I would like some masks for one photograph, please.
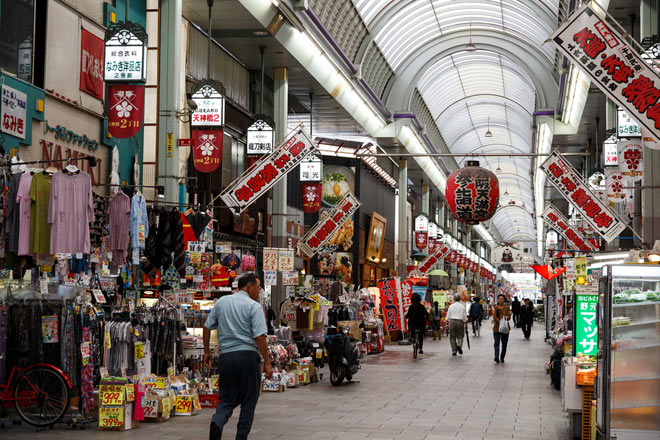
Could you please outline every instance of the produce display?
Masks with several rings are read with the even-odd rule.
[[[629,324],[631,323],[631,319],[629,317],[625,317],[621,316],[623,317],[613,317],[612,320],[612,325],[613,327],[630,325]]]
[[[613,300],[615,304],[631,303],[635,303],[647,301],[660,301],[660,292],[654,291],[648,291],[642,292],[638,289],[628,289],[621,292],[617,293],[613,295]]]
[[[576,364],[582,364],[595,363],[597,362],[597,358],[596,356],[581,354],[583,353],[578,353],[576,361]]]

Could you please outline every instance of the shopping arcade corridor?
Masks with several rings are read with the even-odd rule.
[[[322,382],[279,393],[262,393],[257,409],[250,440],[320,439],[389,439],[424,440],[459,438],[463,440],[486,439],[569,440],[567,416],[561,410],[559,393],[550,384],[550,377],[544,370],[552,348],[543,341],[544,331],[539,323],[534,327],[530,341],[524,341],[521,330],[513,329],[505,364],[498,365],[493,362],[493,340],[490,325],[485,323],[481,338],[470,336],[471,350],[464,344],[464,356],[452,357],[447,337],[438,342],[428,338],[425,342],[425,354],[413,362],[411,346],[387,345],[384,353],[367,357],[361,370],[355,378],[359,382],[337,388],[330,385],[326,367]],[[123,432],[99,432],[90,428],[83,431],[74,431],[61,424],[52,431],[36,433],[31,428],[10,426],[0,430],[0,436],[15,439],[116,439],[203,440],[207,438],[212,409],[204,409],[201,414],[190,417],[179,416],[160,424],[143,423],[139,429]],[[234,439],[238,414],[237,410],[225,429],[225,438]]]

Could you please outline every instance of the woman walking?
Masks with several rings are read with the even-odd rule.
[[[497,363],[504,363],[509,335],[508,321],[511,317],[511,312],[509,306],[505,301],[505,297],[503,294],[499,294],[493,315],[494,325],[493,329],[494,335],[494,361]],[[502,329],[506,331],[500,331],[500,324],[503,318],[508,322]],[[500,341],[501,343],[501,353],[500,350]]]
[[[435,301],[432,308],[431,315],[432,321],[431,321],[433,337],[433,340],[441,340],[440,326],[442,314],[441,310],[439,308],[439,302]]]

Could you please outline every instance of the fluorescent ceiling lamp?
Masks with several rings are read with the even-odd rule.
[[[600,253],[596,255],[592,256],[593,260],[619,259],[626,258],[627,258],[629,254],[628,252],[618,252],[614,253]]]
[[[617,265],[624,264],[626,260],[620,259],[622,260],[617,260],[607,261],[601,262],[589,263],[587,267],[590,269],[597,269],[607,265]]]

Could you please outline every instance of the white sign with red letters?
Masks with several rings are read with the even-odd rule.
[[[26,136],[27,112],[27,94],[3,84],[1,90],[0,117],[1,131],[24,140]]]

